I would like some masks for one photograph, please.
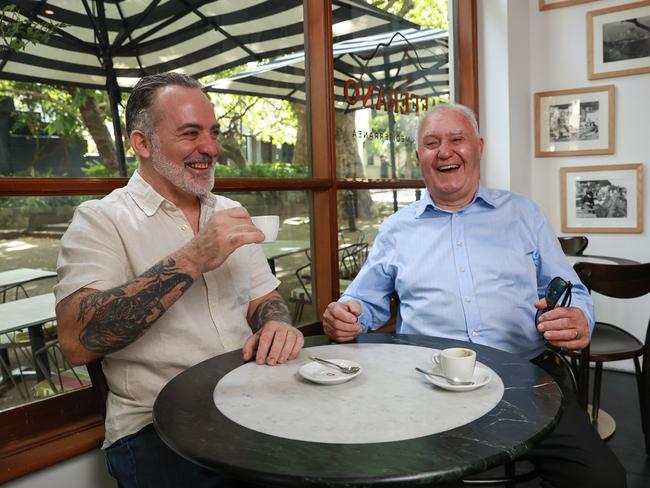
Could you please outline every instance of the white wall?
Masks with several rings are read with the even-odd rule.
[[[115,488],[118,484],[109,476],[104,455],[101,450],[97,449],[51,467],[14,480],[3,485],[3,488]]]
[[[486,139],[486,150],[482,165],[482,179],[487,186],[508,189],[526,194],[542,206],[555,232],[561,236],[559,168],[570,166],[629,163],[644,163],[646,172],[650,172],[650,74],[611,78],[593,81],[587,80],[586,11],[624,4],[629,1],[600,0],[578,5],[539,12],[537,0],[479,0],[479,78],[481,130]],[[534,92],[578,88],[608,84],[616,85],[616,150],[614,155],[534,158]],[[589,239],[588,253],[624,257],[643,262],[650,262],[650,238],[647,230],[650,195],[646,176],[644,202],[646,230],[641,234],[586,234]],[[650,296],[624,305],[602,297],[594,296],[597,319],[623,324],[643,341],[650,310]],[[613,368],[630,370],[632,364],[614,363]]]

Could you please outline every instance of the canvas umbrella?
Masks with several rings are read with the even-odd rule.
[[[439,96],[448,95],[450,90],[448,32],[434,29],[409,29],[387,32],[340,41],[333,45],[334,56],[335,100],[339,109],[348,109],[344,94],[345,81],[353,79],[361,83],[371,83],[421,96]],[[280,57],[263,65],[214,82],[208,85],[208,91],[279,98],[300,103],[305,101],[305,52],[300,52]]]
[[[12,4],[20,19],[47,26],[55,26],[48,37],[17,52],[4,50],[0,63],[0,78],[6,79],[107,89],[108,93],[121,173],[126,174],[118,111],[121,90],[131,88],[142,75],[171,71],[183,72],[198,78],[250,62],[258,62],[304,49],[303,22],[303,8],[301,0],[68,0],[20,0],[0,3],[3,9]],[[336,40],[385,30],[387,26],[408,27],[412,24],[360,0],[333,0],[333,30]]]

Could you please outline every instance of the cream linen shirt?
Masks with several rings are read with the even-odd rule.
[[[240,348],[252,333],[246,318],[249,302],[274,290],[281,283],[271,272],[260,246],[255,244],[240,247],[218,268],[199,277],[179,300],[138,339],[123,349],[105,356],[103,368],[110,389],[107,405],[105,448],[120,438],[133,433],[152,422],[152,406],[162,387],[178,373],[208,358]],[[161,196],[136,172],[125,187],[115,190],[103,199],[84,202],[77,209],[71,224],[62,239],[58,261],[59,282],[54,289],[57,302],[83,287],[105,290],[120,285],[140,275],[165,257],[176,251],[193,238],[193,231],[183,213],[174,205]],[[206,224],[213,212],[240,205],[230,199],[210,194],[201,201],[200,227]]]

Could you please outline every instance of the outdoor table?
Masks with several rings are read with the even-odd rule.
[[[296,487],[427,486],[433,484],[455,486],[461,478],[513,460],[525,453],[557,423],[561,409],[560,388],[546,372],[524,359],[492,348],[442,338],[364,333],[352,344],[332,344],[323,336],[306,338],[306,345],[296,360],[274,367],[243,362],[241,349],[201,362],[175,377],[161,391],[153,407],[154,426],[164,442],[180,455],[196,463],[246,481],[268,486]],[[439,349],[459,346],[475,349],[480,366],[492,372],[492,379],[486,386],[470,391],[446,391],[433,386],[415,367],[430,368],[432,355]],[[302,378],[297,370],[309,361],[310,354],[332,359],[354,360],[362,365],[363,371],[349,382],[332,385],[315,384]]]
[[[16,300],[18,295],[18,290],[21,288],[27,297],[27,294],[22,286],[29,282],[49,278],[56,277],[57,273],[56,272],[39,269],[25,268],[20,268],[12,270],[0,272],[0,292],[2,295],[2,302],[4,303],[6,299],[6,293],[11,289],[16,287]]]
[[[276,273],[275,264],[276,259],[283,257],[308,251],[310,248],[310,242],[307,240],[277,240],[275,241],[261,244],[264,253],[266,257],[272,272],[275,276]]]
[[[55,301],[54,294],[50,293],[0,304],[0,334],[5,334],[27,328],[28,330],[32,352],[42,349],[45,345],[45,340],[42,326],[56,318],[55,309]],[[49,368],[49,364],[46,352],[42,352],[38,356],[45,368]],[[45,379],[45,375],[36,367],[36,374],[38,381]]]

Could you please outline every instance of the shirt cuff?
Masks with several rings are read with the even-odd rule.
[[[360,300],[356,298],[349,296],[344,295],[339,298],[339,303],[344,303],[348,301],[355,300],[360,304],[362,311],[361,315],[358,317],[357,321],[361,327],[363,334],[371,330],[372,319],[372,315],[368,307]]]

